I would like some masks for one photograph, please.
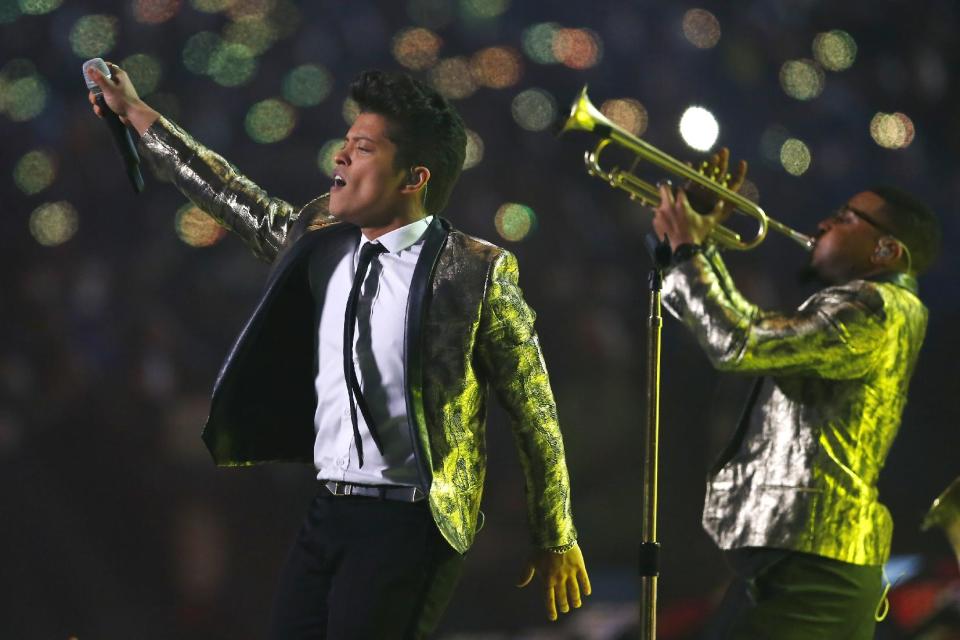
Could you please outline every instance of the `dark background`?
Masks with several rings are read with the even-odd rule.
[[[263,53],[251,82],[230,89],[185,69],[180,52],[191,34],[225,27],[227,15],[202,13],[183,1],[171,18],[152,25],[135,20],[137,2],[66,1],[50,14],[17,16],[17,1],[0,0],[0,67],[15,59],[30,59],[49,90],[40,115],[20,123],[0,114],[0,536],[0,636],[7,638],[262,638],[278,568],[314,489],[310,468],[279,466],[226,471],[214,468],[199,438],[209,391],[222,359],[255,300],[267,272],[234,237],[203,249],[185,245],[174,230],[174,215],[185,199],[150,176],[145,194],[132,195],[104,126],[91,114],[68,33],[78,18],[94,12],[117,16],[117,44],[103,56],[116,62],[134,53],[150,53],[165,67],[156,103],[271,193],[299,204],[326,190],[330,180],[316,167],[319,147],[347,129],[341,111],[349,81],[364,68],[400,69],[389,48],[394,33],[415,23],[405,2],[300,2],[298,27]],[[691,103],[707,106],[721,123],[719,143],[749,161],[762,206],[774,217],[806,232],[858,190],[884,182],[914,191],[941,215],[945,253],[920,283],[931,320],[903,423],[880,483],[881,498],[895,516],[894,554],[918,554],[927,568],[950,556],[943,536],[918,530],[932,498],[960,471],[957,398],[958,218],[958,5],[950,0],[849,2],[794,0],[701,3],[605,0],[548,3],[514,2],[499,16],[471,19],[456,0],[431,2],[453,16],[439,27],[441,59],[506,44],[522,54],[520,83],[504,89],[481,88],[455,104],[486,145],[482,162],[464,173],[445,214],[459,228],[507,246],[521,261],[521,283],[534,309],[560,410],[573,486],[575,517],[595,590],[585,609],[561,624],[546,627],[537,590],[512,587],[527,549],[522,479],[503,413],[493,409],[488,430],[490,467],[484,505],[487,517],[442,630],[449,638],[615,637],[633,614],[640,486],[639,435],[643,421],[647,259],[641,246],[651,215],[585,173],[580,159],[591,138],[525,131],[510,116],[513,96],[534,85],[552,93],[561,112],[586,82],[597,104],[612,97],[636,97],[649,111],[648,140],[680,158],[696,157],[676,133],[680,115]],[[716,374],[677,322],[664,327],[661,463],[662,637],[692,637],[730,575],[699,523],[704,474],[732,427],[750,381]],[[253,103],[277,95],[286,70],[303,63],[323,64],[333,75],[332,95],[318,105],[299,109],[296,129],[280,143],[258,144],[244,133],[244,116]],[[774,234],[760,249],[727,260],[744,292],[765,307],[790,309],[812,291],[796,283],[804,252]],[[832,29],[847,30],[859,46],[851,69],[827,73],[824,92],[808,102],[786,96],[777,78],[784,61],[810,57],[815,34]],[[536,63],[521,53],[524,28],[544,21],[592,29],[602,41],[602,59],[586,70]],[[28,229],[30,214],[43,203],[66,200],[78,211],[78,232],[63,245],[41,246]],[[794,177],[760,151],[763,133],[776,125],[805,141],[813,155],[809,171]],[[57,178],[41,192],[27,196],[12,178],[16,162],[33,149],[47,149],[57,160]],[[870,138],[869,121],[878,112],[905,112],[915,123],[916,137],[907,149],[883,149]],[[536,211],[537,228],[520,243],[499,239],[493,217],[502,202],[521,202]],[[696,7],[712,10],[723,30],[717,47],[699,50],[682,36],[683,12]],[[891,635],[903,616],[883,625]]]

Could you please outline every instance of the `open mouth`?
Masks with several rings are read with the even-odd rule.
[[[346,186],[346,182],[344,178],[338,174],[333,175],[333,183],[332,188],[337,189]]]

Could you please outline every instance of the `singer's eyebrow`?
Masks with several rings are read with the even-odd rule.
[[[369,142],[373,144],[377,144],[377,141],[367,136],[361,135],[356,135],[354,136],[345,136],[343,140],[344,140],[344,144],[345,143],[351,140],[358,141],[362,140]]]

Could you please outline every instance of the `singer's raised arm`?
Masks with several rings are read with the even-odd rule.
[[[268,262],[276,258],[300,209],[279,198],[271,197],[261,188],[241,173],[226,159],[200,144],[181,128],[164,117],[160,117],[144,132],[139,145],[141,155],[159,179],[171,182],[188,198],[201,209],[241,237],[256,256]]]

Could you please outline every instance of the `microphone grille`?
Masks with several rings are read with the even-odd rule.
[[[110,78],[111,74],[109,67],[106,64],[103,59],[98,57],[88,60],[82,64],[83,74],[86,85],[88,89],[96,94],[102,93],[102,91],[94,81],[88,77],[87,72],[90,67],[95,68],[101,72],[105,77]]]

